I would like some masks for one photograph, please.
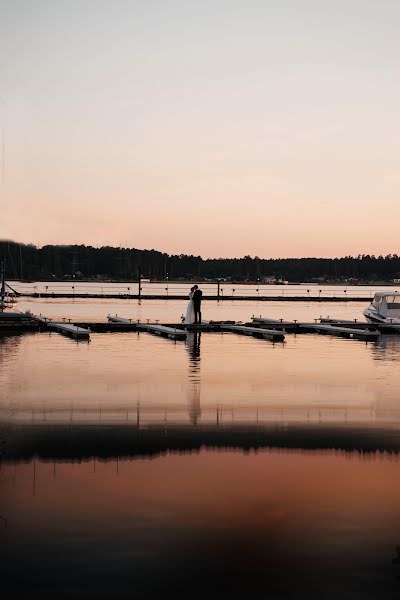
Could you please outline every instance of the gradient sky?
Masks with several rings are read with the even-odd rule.
[[[400,253],[398,237],[400,182],[400,2],[396,0],[201,0],[0,0],[0,122],[4,143],[1,160],[0,237],[42,245],[46,243],[75,243],[120,245],[207,256],[333,256],[364,253]]]

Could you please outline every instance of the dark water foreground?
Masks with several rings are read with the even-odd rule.
[[[400,432],[394,428],[384,429],[318,425],[193,427],[174,425],[138,428],[133,425],[41,424],[2,425],[1,504],[1,539],[4,551],[0,569],[4,598],[235,598],[398,598],[400,590],[400,565],[396,561],[400,535]]]
[[[191,453],[203,450],[239,451],[246,453],[264,450],[324,451],[376,456],[389,456],[395,460],[400,453],[400,431],[398,427],[387,427],[326,424],[281,424],[277,423],[265,424],[196,425],[196,427],[174,423],[150,425],[142,428],[133,423],[125,425],[68,423],[29,424],[0,424],[0,434],[2,438],[2,463],[25,462],[30,460],[80,462],[96,459],[106,461],[121,459],[155,458],[168,453]]]
[[[93,334],[91,344],[77,344],[59,335],[39,334],[0,338],[0,591],[2,599],[76,599],[229,598],[394,599],[400,596],[400,566],[397,549],[400,543],[400,338],[383,336],[376,344],[314,336],[288,336],[285,344],[273,345],[262,340],[225,334],[188,335],[187,345],[141,333]]]

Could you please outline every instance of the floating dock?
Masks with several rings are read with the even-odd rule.
[[[328,317],[326,318],[321,318],[320,321],[322,323],[331,323],[329,324],[345,327],[365,328],[365,326],[369,327],[370,329],[374,328],[378,328],[381,333],[400,333],[400,326],[392,323],[366,323],[357,319],[353,320],[342,320],[332,319]]]
[[[0,311],[0,332],[5,331],[17,331],[30,330],[38,326],[33,319],[33,316],[29,313],[25,313],[10,311]]]
[[[233,301],[292,302],[312,302],[321,303],[328,302],[332,303],[343,302],[371,302],[372,298],[371,295],[361,295],[353,296],[345,294],[339,295],[325,295],[320,294],[313,296],[306,293],[299,292],[295,295],[291,295],[282,291],[282,293],[258,295],[254,294],[223,293],[203,293],[202,297],[203,301],[222,301],[226,300]],[[187,292],[178,293],[172,293],[134,294],[121,291],[116,293],[88,292],[77,291],[73,290],[64,292],[52,291],[20,291],[14,290],[15,297],[24,298],[61,299],[99,299],[140,300],[178,300],[187,301]]]
[[[271,341],[276,342],[284,342],[285,336],[282,331],[270,329],[260,328],[248,326],[234,325],[222,325],[221,327],[222,331],[224,331],[246,335],[252,335],[258,337],[262,337]]]
[[[252,324],[261,327],[265,325],[273,325],[274,328],[283,330],[287,333],[310,333],[317,332],[317,333],[357,339],[368,341],[376,341],[381,334],[380,328],[367,323],[352,321],[336,321],[318,320],[316,319],[314,323],[294,321],[289,321],[270,319],[266,317],[256,317],[252,316]],[[392,333],[396,333],[392,326]]]
[[[8,332],[12,331],[16,332],[28,330],[35,331],[39,328],[52,329],[76,339],[88,339],[91,333],[146,331],[176,340],[184,340],[188,332],[228,332],[240,334],[252,335],[273,341],[283,341],[286,334],[308,334],[313,333],[333,335],[363,340],[367,342],[377,340],[381,334],[400,335],[400,326],[390,324],[373,324],[355,320],[315,319],[314,322],[291,321],[260,316],[253,316],[251,322],[245,323],[230,321],[205,321],[200,324],[168,323],[150,322],[150,318],[145,323],[138,320],[109,315],[107,320],[102,322],[77,322],[71,323],[71,319],[60,321],[45,317],[28,314],[11,313],[0,313],[0,331]]]
[[[253,335],[274,341],[283,341],[285,337],[282,331],[275,331],[270,329],[250,327],[243,325],[237,325],[233,322],[218,322],[214,323],[207,321],[201,324],[189,324],[191,325],[179,324],[178,326],[138,323],[133,323],[131,319],[109,315],[108,320],[113,323],[121,323],[126,325],[130,325],[134,324],[136,330],[146,331],[174,339],[185,339],[188,331],[222,331],[248,335]]]
[[[146,323],[135,323],[135,329],[140,331],[144,331],[167,337],[174,340],[182,340],[186,339],[186,330],[175,327],[166,326],[164,325]],[[111,316],[109,315],[107,320],[113,323],[132,324],[132,320],[116,316]]]
[[[47,328],[56,330],[57,332],[74,338],[75,339],[84,339],[89,340],[91,331],[87,328],[84,328],[75,324],[62,322],[53,321],[47,318],[41,316],[34,316],[34,319],[38,322],[46,326]]]
[[[364,340],[367,341],[376,341],[381,334],[379,331],[373,331],[366,329],[347,327],[318,323],[316,324],[308,324],[306,325],[309,329],[314,330],[320,333],[328,335],[336,335],[341,337],[345,337]]]
[[[76,339],[90,339],[90,330],[77,326],[79,325],[55,322],[51,322],[47,324],[49,328],[54,329],[60,333],[65,334],[63,335],[68,335]]]
[[[124,318],[117,315],[111,316],[113,315],[109,315],[108,314],[107,319],[109,323],[114,323],[132,326],[136,329],[138,324],[139,324],[139,321],[135,321],[131,319]]]
[[[169,338],[174,340],[178,339],[182,340],[186,339],[187,334],[186,330],[183,330],[162,325],[142,324],[138,326],[140,329],[159,335],[165,336]]]

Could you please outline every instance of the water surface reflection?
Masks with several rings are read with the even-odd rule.
[[[193,333],[191,332],[187,334],[186,344],[189,356],[189,412],[190,422],[195,426],[201,416],[201,384],[200,361],[201,333]]]
[[[195,455],[172,454],[151,461],[145,460],[63,464],[44,463],[37,460],[17,465],[11,464],[2,468],[0,511],[8,521],[0,534],[8,549],[1,562],[2,588],[8,598],[42,597],[77,598],[183,597],[236,598],[294,597],[325,598],[395,598],[399,592],[396,567],[392,561],[400,535],[398,461],[375,455],[367,459],[351,455],[279,451],[244,454],[202,451]]]
[[[186,345],[141,333],[93,334],[91,345],[77,345],[61,336],[44,334],[0,337],[0,431],[1,447],[0,542],[7,548],[0,566],[2,586],[6,598],[158,598],[162,597],[227,598],[394,598],[399,596],[398,565],[392,562],[400,541],[400,486],[399,469],[400,437],[400,372],[397,366],[398,338],[383,338],[375,345],[314,335],[289,336],[284,346],[230,334],[189,334]]]

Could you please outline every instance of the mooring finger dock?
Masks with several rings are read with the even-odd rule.
[[[283,342],[285,338],[284,332],[277,330],[263,328],[259,328],[243,325],[224,325],[220,327],[223,331],[235,333],[246,335],[251,335],[264,338],[274,342]]]
[[[112,323],[120,323],[128,325],[134,325],[136,330],[145,331],[177,340],[181,340],[186,339],[188,331],[198,332],[206,330],[209,331],[215,331],[228,332],[259,337],[275,342],[280,342],[284,341],[285,336],[282,331],[275,331],[271,329],[251,327],[243,325],[237,325],[233,322],[212,323],[208,321],[203,324],[197,324],[173,326],[155,324],[135,323],[130,319],[108,315],[108,321]]]
[[[252,322],[254,326],[262,327],[268,325],[272,326],[277,329],[281,329],[287,333],[294,333],[298,334],[305,333],[316,333],[335,336],[351,338],[367,341],[375,341],[381,336],[381,328],[367,323],[347,320],[345,321],[336,321],[324,319],[317,320],[313,323],[307,322],[277,320],[264,317],[256,317],[252,316]],[[398,327],[384,325],[385,333],[399,333]]]
[[[53,321],[45,317],[39,316],[34,316],[34,319],[38,322],[46,326],[47,328],[55,330],[59,333],[72,337],[75,339],[80,339],[89,340],[91,332],[89,328],[84,328],[75,324],[70,323]]]
[[[144,331],[169,338],[175,340],[182,340],[186,339],[186,330],[179,329],[176,327],[171,327],[164,325],[155,324],[135,323],[135,329],[140,331]],[[128,325],[132,325],[132,320],[121,317],[108,315],[108,321],[112,323],[120,323]]]
[[[253,315],[250,322],[243,323],[230,320],[222,321],[205,321],[200,324],[168,323],[150,322],[150,318],[145,322],[116,315],[108,315],[107,320],[99,322],[78,322],[72,323],[70,319],[56,320],[39,315],[16,313],[8,313],[3,319],[0,312],[0,330],[24,331],[29,330],[33,331],[46,329],[55,331],[78,340],[89,340],[92,333],[142,332],[146,332],[165,337],[175,341],[184,341],[189,333],[214,332],[253,336],[273,342],[283,342],[286,336],[292,334],[318,334],[350,338],[367,342],[376,342],[382,334],[400,335],[400,329],[398,325],[386,324],[372,324],[355,320],[339,320],[320,317],[312,322],[292,321]]]

